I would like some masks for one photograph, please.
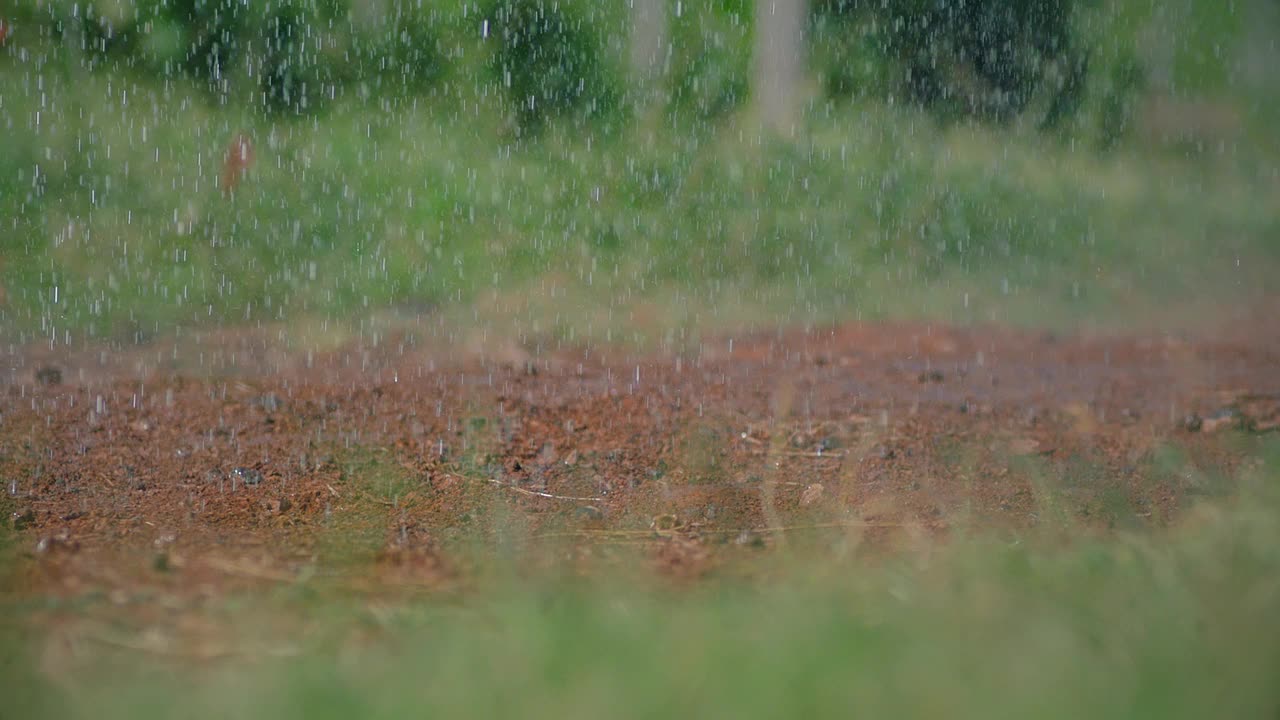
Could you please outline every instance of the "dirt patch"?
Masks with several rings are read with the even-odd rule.
[[[219,336],[220,348],[163,344],[110,353],[11,351],[0,395],[0,470],[21,552],[16,591],[76,596],[90,591],[133,598],[141,587],[184,602],[256,586],[309,579],[362,588],[442,589],[465,585],[468,547],[514,545],[534,564],[556,558],[637,557],[678,578],[700,578],[734,559],[816,536],[854,537],[863,549],[944,536],[954,528],[978,525],[1014,533],[1048,524],[1099,530],[1167,523],[1193,498],[1218,493],[1245,456],[1240,446],[1274,429],[1280,414],[1280,331],[1207,337],[1064,337],[1037,332],[901,324],[860,325],[717,339],[684,354],[632,354],[585,349],[441,352],[441,334],[402,330],[323,352],[274,348],[259,337]]]

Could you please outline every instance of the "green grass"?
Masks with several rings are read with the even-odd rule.
[[[586,131],[556,125],[538,140],[516,139],[493,100],[458,89],[460,99],[346,98],[315,118],[276,122],[217,105],[177,80],[160,87],[112,70],[74,76],[23,73],[14,65],[15,89],[0,100],[0,124],[14,128],[0,152],[1,281],[7,295],[0,322],[24,336],[143,337],[211,324],[292,322],[315,317],[343,320],[387,308],[483,309],[487,298],[517,299],[518,311],[494,312],[489,321],[517,318],[527,331],[562,338],[657,332],[629,315],[638,303],[655,303],[688,328],[912,315],[941,316],[954,321],[1117,322],[1117,306],[1139,313],[1190,302],[1221,305],[1275,292],[1280,240],[1273,158],[1241,139],[1195,154],[1157,151],[1136,142],[1106,154],[1022,127],[941,126],[921,112],[869,103],[815,106],[799,142],[760,142],[737,115],[713,124],[670,118]],[[243,128],[255,137],[257,164],[234,198],[223,197],[217,186],[225,145]]]
[[[4,620],[6,711],[16,717],[174,717],[385,718],[422,715],[547,717],[849,717],[1273,717],[1280,704],[1280,626],[1273,617],[1280,602],[1280,458],[1273,442],[1238,479],[1238,493],[1199,504],[1173,528],[1145,534],[999,537],[980,531],[941,545],[928,542],[888,556],[848,552],[848,538],[833,536],[752,562],[750,574],[726,573],[691,587],[668,585],[606,565],[589,580],[493,573],[468,590],[427,599],[367,598],[295,586],[190,610],[209,621],[226,625],[246,649],[299,648],[299,657],[177,662],[82,639],[78,646],[60,635],[50,640],[21,620],[28,613],[93,614],[93,605],[7,606]]]

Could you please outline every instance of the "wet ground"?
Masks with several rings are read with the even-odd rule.
[[[465,585],[476,549],[501,544],[529,564],[596,558],[649,564],[674,578],[702,578],[735,561],[816,536],[855,540],[857,553],[901,543],[942,540],[958,529],[982,528],[1012,535],[1047,526],[1091,533],[1172,523],[1195,498],[1223,493],[1253,444],[1280,428],[1280,314],[1263,313],[1248,322],[1191,335],[1056,335],[1040,331],[919,324],[855,325],[717,338],[674,351],[627,352],[466,340],[430,323],[367,334],[325,352],[273,345],[271,333],[214,333],[120,348],[9,347],[0,367],[0,469],[19,555],[15,592],[58,597],[99,596],[123,606],[144,595],[189,603],[266,583],[323,582],[375,592],[394,587],[433,592]]]

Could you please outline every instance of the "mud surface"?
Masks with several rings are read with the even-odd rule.
[[[308,578],[374,591],[405,586],[430,592],[465,584],[475,550],[504,543],[530,564],[601,555],[650,564],[672,577],[699,578],[737,558],[820,535],[856,539],[859,553],[976,526],[1014,534],[1050,524],[1096,533],[1170,523],[1194,498],[1224,492],[1226,481],[1280,422],[1280,322],[1272,320],[1198,336],[1057,336],[1040,332],[911,324],[846,326],[711,340],[678,352],[629,353],[467,341],[428,326],[370,335],[328,352],[275,348],[264,334],[214,334],[129,348],[9,348],[0,367],[0,471],[21,562],[15,591],[72,597],[94,592],[124,604],[145,588],[183,601]]]

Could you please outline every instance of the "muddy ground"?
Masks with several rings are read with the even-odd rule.
[[[465,586],[476,549],[502,544],[531,565],[593,558],[650,565],[671,578],[703,578],[734,562],[818,535],[856,540],[850,553],[944,538],[961,528],[1016,534],[1047,526],[1094,533],[1170,524],[1195,498],[1228,492],[1231,477],[1280,420],[1280,311],[1198,334],[1058,335],[1040,331],[919,324],[855,325],[715,338],[674,352],[629,352],[477,341],[428,323],[373,333],[324,352],[273,345],[271,332],[216,332],[121,348],[8,347],[0,371],[0,469],[19,558],[9,590],[21,596],[106,598],[120,606],[146,596],[180,604],[271,583],[324,582],[371,592],[400,588],[429,593]]]

